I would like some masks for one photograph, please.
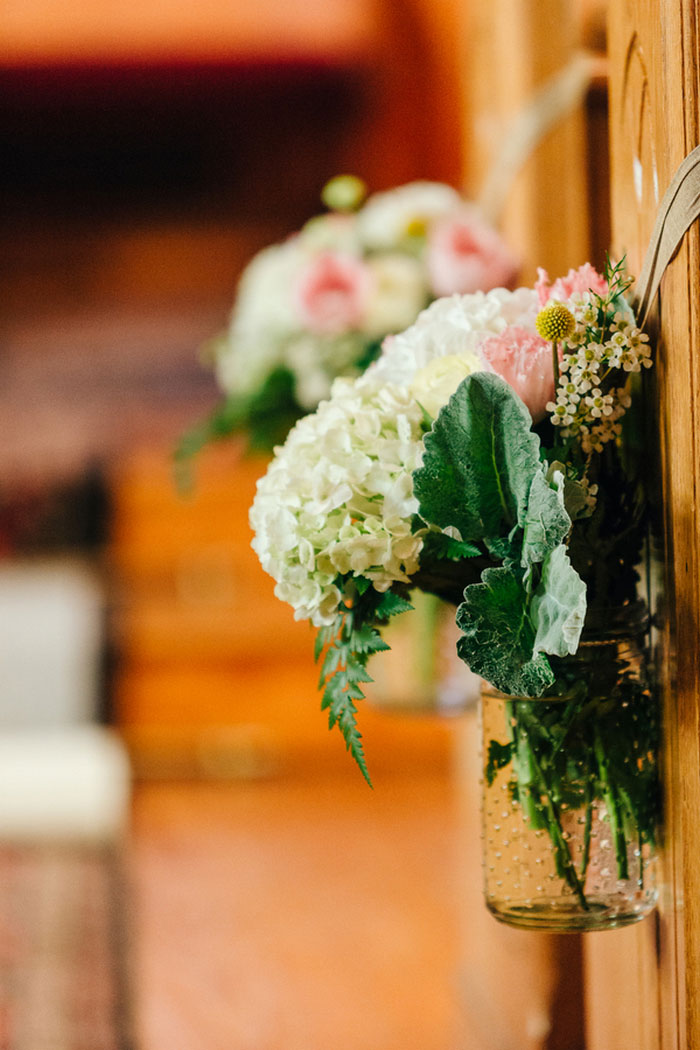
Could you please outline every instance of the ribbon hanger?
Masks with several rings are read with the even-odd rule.
[[[700,215],[700,145],[687,155],[677,170],[661,202],[649,244],[636,285],[636,300],[638,323],[643,326],[659,289],[660,283],[666,268],[675,255],[687,230]]]
[[[541,84],[528,102],[512,119],[484,178],[477,202],[483,214],[494,224],[498,224],[513,184],[519,172],[544,138],[562,119],[577,108],[584,98],[596,71],[600,68],[600,60],[587,52],[577,52],[565,67]]]

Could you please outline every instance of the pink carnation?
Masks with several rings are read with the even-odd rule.
[[[605,278],[597,272],[590,263],[585,263],[577,269],[571,269],[566,276],[557,279],[551,284],[547,271],[538,267],[538,279],[534,286],[539,298],[540,306],[544,306],[552,299],[564,302],[574,293],[583,293],[591,291],[605,297],[608,291],[608,284]]]
[[[324,252],[313,259],[299,276],[295,290],[295,300],[303,324],[316,334],[337,334],[362,325],[372,285],[371,275],[367,267],[359,260],[352,256],[329,252]]]
[[[517,263],[497,233],[476,215],[463,212],[458,215],[444,218],[435,222],[428,233],[427,265],[429,276],[434,293],[439,296],[487,291],[497,287],[509,287],[513,283],[518,271]]]
[[[546,416],[546,404],[554,398],[554,381],[551,345],[538,335],[519,326],[511,326],[504,329],[500,334],[488,337],[477,347],[484,361],[512,387],[528,408],[534,422],[538,422]]]

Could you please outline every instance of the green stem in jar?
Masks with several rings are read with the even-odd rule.
[[[590,859],[591,836],[592,826],[594,794],[591,782],[587,779],[585,787],[585,804],[586,806],[584,822],[583,845],[580,874],[581,879],[584,883]]]
[[[636,832],[639,855],[639,873],[637,883],[640,889],[644,889],[644,861],[642,848],[643,846],[643,832],[640,824],[636,817],[635,809],[629,795],[624,789],[620,788],[620,794],[623,800],[628,813],[633,821]]]
[[[614,840],[618,874],[619,878],[624,880],[629,879],[627,855],[627,846],[620,803],[610,775],[609,765],[603,744],[598,733],[596,732],[594,746],[599,775],[603,790],[603,796],[606,804],[608,820]]]
[[[515,704],[517,723],[515,730],[519,751],[521,747],[528,752],[530,769],[534,775],[529,783],[525,787],[527,796],[539,815],[541,823],[537,826],[546,828],[554,849],[554,858],[557,875],[565,881],[576,896],[583,910],[589,910],[582,883],[577,874],[562,827],[560,814],[554,795],[554,786],[550,782],[543,765],[538,761],[536,745],[529,731],[527,715],[521,704]]]
[[[534,761],[533,749],[527,731],[523,728],[521,732],[522,719],[518,713],[519,704],[510,700],[505,706],[508,733],[513,744],[512,758],[518,801],[524,816],[533,830],[545,830],[548,824],[542,814],[542,809],[539,803],[539,790],[533,791],[533,784],[537,785],[538,777],[538,769]]]

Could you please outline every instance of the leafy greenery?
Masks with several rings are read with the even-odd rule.
[[[504,740],[492,740],[487,748],[486,779],[491,786],[499,772],[512,763],[510,790],[534,829],[544,828],[552,841],[557,874],[566,882],[585,910],[588,906],[584,888],[590,856],[594,809],[603,806],[614,844],[618,878],[629,878],[627,846],[633,841],[640,851],[645,842],[654,845],[660,804],[659,772],[657,758],[660,731],[657,702],[644,668],[645,653],[631,648],[621,657],[615,643],[598,648],[589,656],[580,654],[566,661],[570,690],[563,698],[551,700],[505,699]],[[563,823],[564,811],[583,813],[583,847],[578,870],[574,864]],[[644,878],[640,854],[640,882]]]
[[[479,556],[482,552],[477,545],[455,539],[442,532],[429,532],[425,537],[420,560],[429,564],[433,562],[442,560],[456,562]]]
[[[282,443],[293,424],[309,410],[297,401],[294,374],[285,366],[278,366],[271,371],[260,386],[245,394],[229,395],[216,405],[208,417],[187,431],[181,438],[175,450],[175,461],[181,477],[186,483],[191,460],[207,445],[243,432],[250,450],[269,452],[278,444]],[[378,357],[381,347],[381,339],[366,341],[361,355],[354,363],[353,368],[359,375]],[[217,339],[211,345],[216,348]]]
[[[489,743],[487,753],[487,760],[485,768],[485,775],[488,786],[492,786],[499,770],[508,766],[512,759],[513,755],[513,743],[510,741],[503,743],[492,739]]]
[[[522,529],[521,564],[525,570],[543,562],[552,551],[562,544],[571,527],[571,520],[565,508],[563,494],[563,478],[559,484],[556,480],[549,482],[542,466],[533,475],[528,495],[527,505],[518,523]]]
[[[575,653],[583,627],[586,610],[586,585],[571,565],[565,545],[561,544],[547,554],[543,560],[540,581],[531,601],[530,611],[532,621],[536,628],[533,649],[562,657]]]
[[[363,684],[373,681],[366,668],[371,654],[390,648],[382,639],[378,627],[387,623],[390,618],[412,608],[408,599],[391,591],[380,594],[363,579],[354,582],[351,578],[343,581],[346,598],[332,625],[319,630],[315,647],[315,658],[317,662],[323,654],[319,685],[323,690],[321,709],[329,711],[329,729],[337,724],[343,735],[347,749],[355,760],[368,784],[372,787],[356,718],[357,709],[356,702],[364,698]]]
[[[532,479],[541,468],[539,460],[539,439],[531,430],[532,420],[526,407],[504,380],[491,373],[475,373],[464,380],[440,412],[431,432],[426,435],[423,465],[414,474],[414,491],[420,503],[420,514],[423,519],[441,528],[450,526],[459,530],[462,540],[470,543],[507,536],[526,511]]]
[[[569,556],[572,564],[586,584],[589,606],[619,606],[634,600],[639,579],[638,570],[647,531],[647,510],[642,480],[628,469],[619,449],[612,443],[605,447],[591,468],[591,475],[599,490],[595,508],[590,516],[576,523],[568,543]]]
[[[485,569],[482,574],[482,582],[468,586],[465,591],[464,600],[457,613],[457,624],[463,632],[457,646],[459,655],[473,670],[502,691],[518,695],[539,696],[554,683],[554,676],[546,657],[534,650],[535,633],[527,609],[527,592],[523,583],[523,570],[517,567],[502,566]]]
[[[424,465],[414,473],[414,489],[420,503],[420,518],[435,525],[457,529],[462,543],[485,550],[491,563],[482,571],[481,582],[467,585],[456,623],[464,633],[457,647],[460,655],[473,671],[507,694],[540,696],[555,680],[545,653],[559,655],[575,650],[585,614],[585,586],[569,562],[564,543],[572,524],[564,506],[564,474],[556,473],[549,481],[528,410],[506,382],[494,374],[476,373],[467,377],[440,413],[425,441]]]
[[[280,367],[270,373],[262,386],[246,395],[230,396],[223,400],[206,419],[189,430],[182,436],[175,450],[175,460],[182,468],[209,443],[227,438],[245,430],[249,448],[268,451],[284,439],[292,425],[303,413],[295,398],[293,376],[287,369]]]

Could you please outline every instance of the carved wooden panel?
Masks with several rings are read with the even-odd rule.
[[[658,651],[664,695],[665,727],[666,834],[662,902],[655,924],[586,939],[588,987],[589,1050],[616,1050],[630,1044],[648,1050],[698,1050],[700,1046],[700,912],[698,862],[700,855],[700,710],[700,528],[698,516],[698,488],[700,477],[700,435],[696,424],[700,410],[700,237],[695,223],[663,280],[656,318],[658,337],[654,435],[657,439],[657,469],[661,482],[656,506],[664,581],[656,602],[659,631]],[[627,254],[630,272],[638,274],[662,195],[680,161],[698,142],[698,83],[699,11],[697,0],[611,0],[609,21],[610,113],[614,249],[617,255]]]

